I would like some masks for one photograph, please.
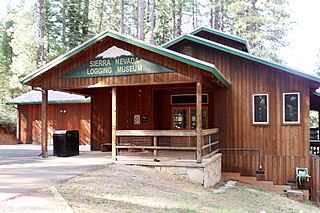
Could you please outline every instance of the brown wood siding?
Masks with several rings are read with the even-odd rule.
[[[47,71],[44,78],[39,80],[35,79],[32,84],[34,86],[40,86],[43,88],[58,89],[67,89],[92,88],[96,88],[108,86],[109,87],[114,85],[118,86],[131,85],[129,86],[138,85],[167,84],[168,82],[172,83],[183,83],[201,81],[202,79],[202,70],[200,69],[166,57],[156,54],[152,52],[126,43],[118,40],[109,38],[107,41],[100,42],[88,48],[87,50],[80,53],[76,56],[58,65],[52,70]],[[176,70],[176,72],[172,73],[151,74],[140,76],[142,75],[130,75],[122,76],[102,77],[84,78],[62,79],[60,77],[68,72],[93,58],[100,53],[114,45],[131,52],[151,61]]]
[[[319,156],[311,156],[310,159],[310,172],[311,180],[310,184],[311,192],[311,200],[315,202],[319,207],[320,203],[320,160]]]
[[[90,104],[49,104],[48,111],[48,142],[53,144],[53,133],[55,130],[70,129],[79,131],[80,140],[80,144],[90,144]],[[19,115],[19,138],[21,143],[30,144],[41,144],[41,105],[18,105]],[[65,114],[61,114],[60,112],[61,108],[67,110]]]
[[[105,89],[100,89],[95,90],[94,95],[91,96],[91,104],[92,108],[91,119],[91,150],[94,151],[101,150],[101,144],[106,143],[111,143],[111,90],[107,88]]]
[[[118,110],[117,117],[117,129],[122,130],[129,130],[127,129],[136,130],[153,130],[153,91],[152,87],[148,86],[139,86],[137,87],[118,87],[117,92],[117,107],[118,105],[117,112]],[[134,115],[140,115],[140,124],[134,124]],[[142,122],[142,116],[144,115],[148,117],[148,122]]]
[[[214,93],[213,103],[210,104],[214,106],[214,126],[220,128],[220,146],[231,148],[256,148],[261,150],[263,154],[263,164],[266,174],[266,180],[272,180],[277,184],[285,184],[287,180],[295,177],[295,167],[309,167],[309,80],[271,68],[248,60],[237,57],[227,53],[200,45],[191,43],[186,45],[192,46],[193,50],[192,52],[194,57],[213,63],[231,82],[232,86],[229,90],[222,89]],[[222,170],[229,171],[239,172],[243,175],[254,175],[258,167],[258,157],[257,152],[224,152]],[[282,95],[286,92],[300,92],[300,125],[284,125],[282,121]],[[252,125],[252,95],[257,93],[269,93],[269,107],[270,125]],[[184,49],[180,46],[174,46],[172,49],[180,52]]]
[[[247,49],[246,45],[240,42],[235,41],[221,36],[215,35],[211,33],[209,33],[205,31],[201,31],[196,34],[195,35],[202,38],[222,44],[233,48],[247,52],[248,52]]]

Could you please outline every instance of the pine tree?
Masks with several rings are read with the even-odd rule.
[[[316,74],[320,76],[320,47],[317,54],[316,69],[315,70]]]
[[[39,27],[38,25],[39,33],[39,37],[40,43],[38,47],[37,54],[37,63],[38,67],[42,66],[44,61],[45,56],[44,53],[45,55],[44,43],[43,45],[45,30],[45,22],[44,24],[45,19],[45,15],[44,0],[38,0],[39,16]]]
[[[144,25],[145,27],[144,22],[144,0],[138,0],[138,18],[137,33],[138,31],[137,35],[138,39],[143,40],[144,40]]]
[[[155,0],[151,0],[150,5],[150,43],[153,44],[154,44],[154,37],[155,21]]]

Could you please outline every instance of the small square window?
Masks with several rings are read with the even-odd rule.
[[[299,124],[300,122],[300,93],[283,93],[283,123],[288,124]]]
[[[254,93],[252,102],[253,104],[253,124],[269,124],[269,107],[268,98],[268,94],[255,94]]]

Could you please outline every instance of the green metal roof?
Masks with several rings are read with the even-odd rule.
[[[312,93],[312,95],[314,95],[318,97],[320,97],[320,92],[316,92],[318,91]]]
[[[86,97],[79,95],[56,91],[49,90],[48,93],[48,103],[51,104],[67,104],[86,103],[90,103],[91,101],[90,97]],[[41,92],[36,90],[32,90],[32,91],[23,94],[7,102],[7,104],[12,105],[28,105],[41,104],[42,102],[42,96]]]
[[[99,34],[92,38],[75,48],[55,59],[32,73],[24,78],[21,82],[23,84],[28,84],[32,80],[43,74],[47,71],[82,51],[94,44],[102,40],[107,37],[111,37],[112,38],[117,39],[130,44],[150,51],[164,56],[193,66],[202,69],[211,73],[222,83],[229,88],[231,84],[221,73],[214,65],[204,61],[199,60],[189,56],[166,49],[162,47],[150,44],[132,37],[128,36],[112,31],[106,31]]]
[[[245,45],[249,53],[251,53],[250,48],[248,41],[249,40],[243,39],[243,38],[228,34],[225,33],[211,28],[203,27],[199,27],[190,33],[191,35],[195,35],[200,32],[203,31],[216,35],[232,40],[243,44],[244,45]],[[171,46],[176,43],[178,43],[174,41],[177,39],[179,39],[179,36],[178,38],[172,40],[162,45],[163,47],[167,47]],[[180,37],[184,37],[182,36],[184,35],[180,36]]]
[[[229,39],[235,41],[239,42],[245,45],[249,53],[251,53],[251,52],[248,40],[245,39],[240,37],[228,34],[211,28],[204,27],[200,27],[189,33],[192,35],[194,35],[201,31],[203,31],[216,35]]]
[[[265,65],[296,75],[316,82],[320,83],[320,78],[317,76],[307,73],[298,70],[284,65],[279,63],[274,62],[255,56],[249,53],[244,52],[231,47],[214,42],[197,36],[191,35],[183,35],[179,37],[164,45],[163,46],[167,48],[183,40],[186,40],[200,44],[225,52],[256,62]]]

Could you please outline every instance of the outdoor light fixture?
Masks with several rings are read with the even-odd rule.
[[[66,114],[67,112],[67,110],[65,109],[60,109],[60,113],[62,114]]]

